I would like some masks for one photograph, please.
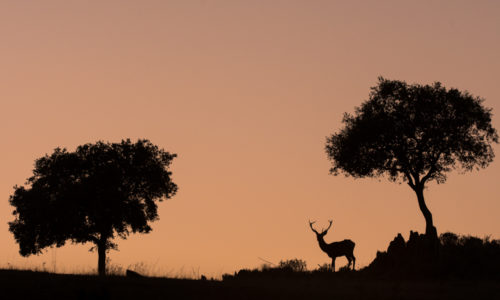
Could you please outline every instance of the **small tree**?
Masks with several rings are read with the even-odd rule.
[[[128,139],[118,143],[108,143],[100,142],[79,146],[74,153],[58,148],[51,154],[35,160],[34,175],[27,180],[27,187],[16,186],[14,193],[10,198],[10,204],[15,207],[14,214],[17,218],[9,223],[9,227],[20,247],[20,254],[24,256],[41,253],[44,248],[51,246],[62,247],[68,239],[76,243],[93,243],[98,253],[98,271],[100,275],[105,275],[106,252],[117,247],[112,241],[116,235],[124,239],[132,232],[148,233],[151,229],[148,222],[158,219],[157,202],[171,197],[177,192],[177,185],[171,181],[171,173],[168,169],[175,155],[160,149],[147,140],[139,140],[134,144]]]
[[[331,173],[337,176],[340,172],[357,178],[387,175],[391,181],[404,181],[415,191],[420,209],[426,221],[426,234],[437,237],[437,232],[434,226],[432,215],[426,205],[423,193],[426,183],[433,180],[440,184],[446,181],[446,173],[457,168],[467,171],[486,167],[493,160],[494,155],[491,143],[498,143],[498,134],[491,124],[491,110],[482,106],[483,99],[455,89],[446,89],[438,82],[431,85],[408,84],[403,81],[386,80],[380,76],[378,85],[372,88],[369,99],[356,109],[354,115],[346,113],[343,118],[344,128],[327,138],[326,151],[332,163]]]

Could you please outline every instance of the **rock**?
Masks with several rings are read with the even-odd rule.
[[[130,270],[127,269],[126,272],[126,277],[137,278],[143,278],[144,276],[134,271]]]

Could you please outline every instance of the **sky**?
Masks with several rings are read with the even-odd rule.
[[[159,204],[159,220],[152,224],[152,233],[131,235],[127,240],[116,240],[120,249],[109,253],[112,265],[126,267],[141,265],[155,274],[220,276],[244,268],[258,268],[265,260],[275,263],[285,259],[302,258],[311,269],[331,260],[321,251],[308,224],[309,219],[324,228],[331,218],[334,224],[324,239],[328,242],[349,238],[356,243],[355,254],[359,268],[367,265],[400,232],[407,239],[410,230],[425,231],[425,224],[414,193],[406,184],[391,183],[384,178],[358,179],[329,175],[330,164],[324,150],[326,137],[340,130],[342,117],[365,101],[378,76],[428,85],[436,81],[486,99],[484,105],[493,109],[493,126],[499,129],[500,97],[498,86],[500,68],[500,1],[291,1],[20,1],[0,0],[0,6],[0,199],[0,267],[42,267],[59,272],[78,272],[97,268],[97,252],[88,252],[92,245],[66,245],[37,256],[21,257],[7,223],[14,219],[8,200],[15,185],[23,185],[32,172],[34,161],[59,146],[72,151],[79,145],[100,140],[118,143],[123,138],[145,138],[162,148],[177,155],[171,167],[174,182],[180,187],[176,196]],[[430,183],[424,194],[438,231],[500,238],[500,162],[498,157],[487,169],[469,173],[450,172],[446,184]],[[343,258],[337,259],[337,268],[348,262]]]

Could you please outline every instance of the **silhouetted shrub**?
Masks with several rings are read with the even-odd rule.
[[[223,280],[238,279],[253,279],[260,278],[293,277],[299,277],[309,273],[306,268],[307,266],[306,262],[303,260],[295,258],[296,259],[281,260],[277,266],[273,267],[268,264],[263,264],[260,268],[251,270],[247,269],[243,269],[239,271],[234,273],[234,275],[224,274],[223,276]]]
[[[306,271],[307,267],[306,262],[300,259],[292,259],[288,260],[280,261],[278,268],[279,268],[285,271],[298,272],[302,272]]]
[[[441,244],[446,247],[447,246],[457,246],[459,239],[459,238],[456,234],[449,232],[447,232],[442,234],[441,233],[440,238]]]
[[[453,273],[460,277],[481,278],[500,277],[499,271],[500,267],[500,240],[492,240],[488,237],[482,239],[471,236],[458,236],[454,237],[449,233],[441,235],[441,264],[444,269],[453,271]]]
[[[318,268],[313,271],[315,272],[330,272],[332,271],[331,264],[327,263],[325,263],[321,265],[318,265]]]
[[[337,272],[338,273],[344,273],[354,271],[348,266],[342,266],[342,268],[341,266]]]
[[[470,236],[460,236],[451,232],[444,233],[437,239],[411,231],[409,239],[406,243],[400,233],[390,244],[386,252],[377,252],[376,258],[366,269],[369,273],[391,277],[397,276],[410,277],[475,278],[500,278],[500,241],[487,238],[482,239]]]

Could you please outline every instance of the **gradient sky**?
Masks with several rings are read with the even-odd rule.
[[[60,146],[73,150],[78,145],[99,140],[116,142],[124,138],[144,138],[177,155],[171,170],[180,190],[175,197],[159,205],[160,220],[154,223],[151,234],[137,234],[118,242],[120,251],[110,252],[111,262],[125,266],[143,262],[159,273],[182,274],[197,273],[212,276],[261,265],[260,257],[276,263],[281,259],[302,258],[313,268],[330,260],[320,249],[306,221],[315,219],[321,228],[332,218],[334,223],[325,240],[332,241],[349,238],[355,241],[359,267],[368,264],[399,231],[407,238],[410,230],[425,231],[425,224],[413,192],[406,184],[389,183],[386,179],[355,179],[329,175],[330,164],[324,151],[326,137],[340,129],[343,112],[350,112],[364,101],[378,76],[425,84],[436,81],[485,98],[485,106],[493,108],[493,125],[499,130],[500,96],[500,1],[106,1],[0,1],[0,7],[0,135],[2,154],[0,158],[0,266],[52,266],[55,261],[59,272],[70,272],[97,267],[97,253],[89,253],[90,244],[60,248],[35,257],[22,258],[6,222],[13,220],[8,200],[15,184],[21,185],[32,173],[34,160]],[[467,174],[451,173],[445,185],[430,184],[425,194],[438,230],[500,238],[500,161],[498,157],[487,169]],[[336,266],[341,266],[347,261],[341,257]]]

